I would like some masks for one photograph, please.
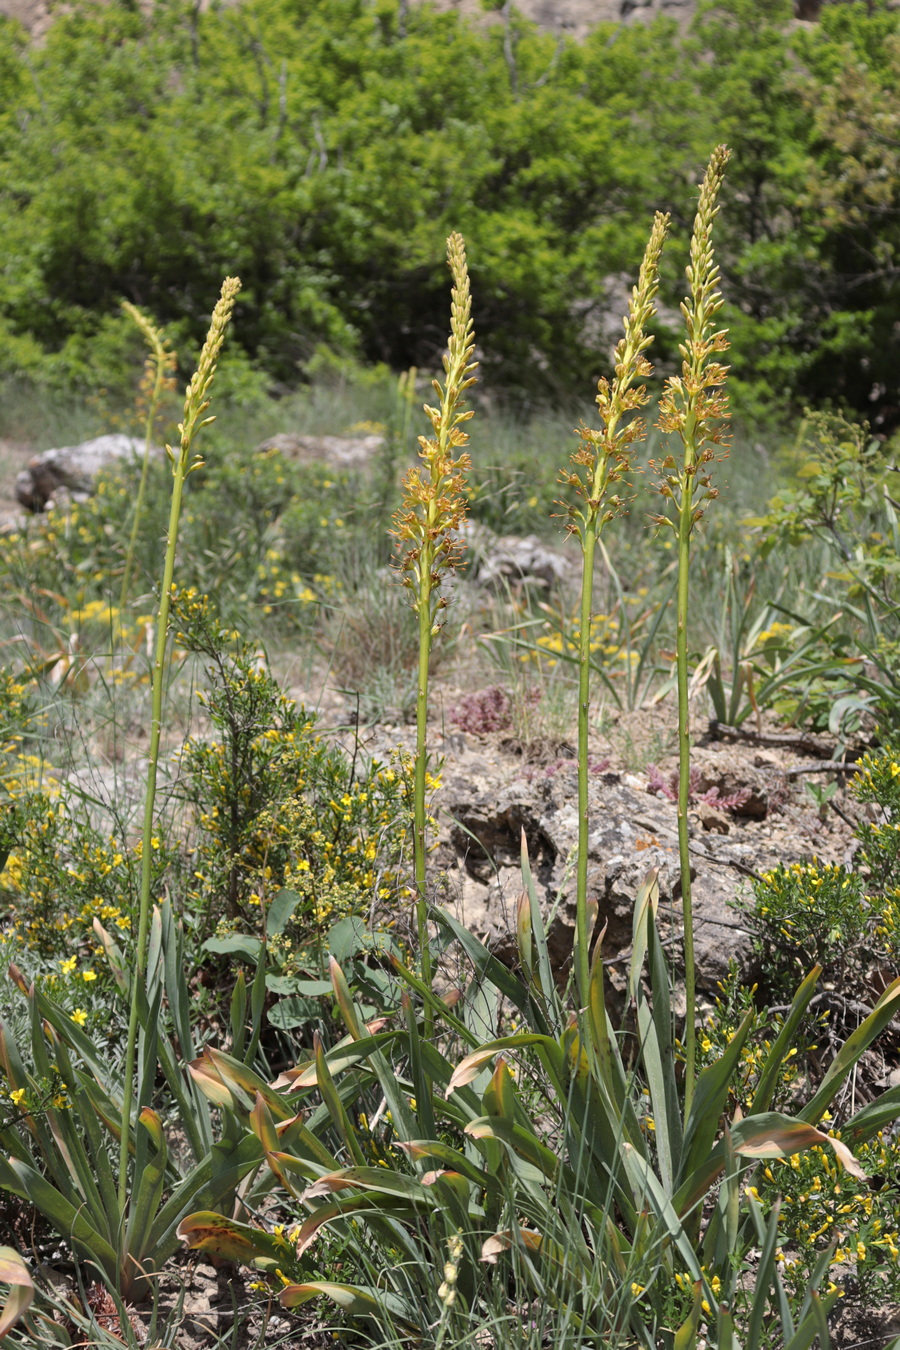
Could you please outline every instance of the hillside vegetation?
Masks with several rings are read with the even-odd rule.
[[[675,237],[688,232],[690,191],[711,144],[725,138],[734,149],[720,246],[739,403],[746,408],[836,399],[888,421],[895,416],[900,180],[894,128],[900,111],[900,15],[877,4],[826,6],[815,29],[796,27],[789,0],[730,0],[701,6],[689,30],[663,17],[648,25],[601,24],[583,43],[561,42],[515,14],[508,25],[469,26],[455,15],[385,0],[259,0],[200,13],[193,5],[167,0],[146,13],[124,2],[61,15],[38,47],[12,20],[0,24],[0,222],[5,250],[0,285],[0,368],[67,388],[124,387],[140,358],[136,340],[118,306],[124,296],[164,321],[180,351],[200,341],[220,276],[240,273],[238,387],[291,388],[331,358],[432,365],[443,342],[443,241],[453,228],[467,235],[487,383],[551,401],[597,377],[610,341],[607,314],[619,312],[622,277],[633,274],[654,208],[672,212]],[[677,267],[664,265],[662,329],[678,296]],[[675,342],[662,331],[656,358],[671,369]]]

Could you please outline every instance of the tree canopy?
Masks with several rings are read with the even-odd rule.
[[[795,25],[788,0],[717,0],[702,4],[688,32],[662,17],[649,25],[601,25],[582,43],[558,41],[518,16],[471,25],[425,6],[400,14],[397,0],[252,0],[205,11],[183,0],[159,0],[150,12],[117,0],[59,16],[39,46],[9,20],[0,25],[0,367],[75,386],[116,379],[132,343],[118,308],[123,297],[147,309],[183,342],[198,344],[222,275],[238,273],[244,283],[235,331],[247,366],[279,388],[297,384],[320,349],[399,367],[434,364],[445,336],[445,237],[459,229],[467,241],[486,380],[532,399],[556,399],[596,376],[608,356],[607,294],[635,271],[655,209],[672,212],[675,227],[664,270],[664,299],[677,305],[699,173],[713,143],[726,140],[734,149],[721,217],[720,248],[738,396],[750,407],[836,399],[889,420],[897,414],[900,350],[900,13],[864,3],[825,7],[817,26]],[[662,331],[657,359],[674,358],[673,341]]]

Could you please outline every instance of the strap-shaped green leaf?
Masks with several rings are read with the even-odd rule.
[[[0,1187],[29,1201],[48,1219],[58,1233],[66,1236],[81,1254],[95,1261],[114,1282],[118,1274],[118,1253],[88,1219],[83,1208],[72,1205],[57,1189],[32,1167],[20,1160],[0,1158]]]
[[[280,1300],[284,1307],[295,1308],[318,1296],[327,1296],[350,1316],[371,1317],[383,1323],[386,1314],[407,1332],[416,1333],[421,1330],[418,1323],[412,1318],[410,1309],[399,1297],[381,1290],[326,1281],[318,1281],[302,1284],[289,1285],[281,1291]]]
[[[131,1259],[142,1263],[148,1251],[150,1234],[163,1196],[167,1158],[166,1141],[159,1116],[148,1108],[144,1108],[139,1115],[139,1123],[150,1142],[142,1167],[135,1175],[134,1188],[125,1235],[125,1250]]]
[[[0,1309],[0,1338],[4,1337],[9,1330],[25,1315],[33,1302],[35,1290],[31,1275],[21,1257],[12,1247],[0,1246],[0,1283],[10,1285],[10,1291]]]
[[[317,1082],[320,1094],[334,1125],[355,1162],[359,1165],[365,1165],[366,1160],[355,1130],[346,1111],[340,1096],[335,1089],[334,1081],[331,1075],[320,1037],[316,1034],[315,1047]]]
[[[794,995],[788,1014],[764,1061],[750,1110],[750,1115],[768,1110],[782,1073],[786,1055],[794,1042],[797,1030],[816,988],[822,970],[822,966],[816,966],[804,979]]]
[[[719,1060],[706,1067],[697,1077],[691,1109],[685,1128],[682,1161],[678,1182],[689,1175],[704,1162],[720,1129],[721,1119],[738,1060],[754,1019],[752,1010],[746,1014]]]
[[[896,979],[884,992],[869,1015],[849,1037],[833,1060],[813,1098],[799,1114],[800,1119],[813,1123],[819,1120],[834,1098],[843,1083],[864,1051],[897,1014],[900,1009],[900,979]]]

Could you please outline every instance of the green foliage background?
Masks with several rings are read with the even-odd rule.
[[[653,209],[672,211],[677,234],[688,235],[695,182],[714,142],[733,146],[720,245],[738,394],[746,408],[838,398],[857,408],[890,414],[900,345],[894,324],[900,271],[900,161],[889,132],[900,110],[900,14],[862,3],[827,5],[817,26],[795,25],[789,0],[730,0],[703,4],[687,33],[665,17],[649,25],[601,25],[582,43],[558,41],[521,18],[472,25],[423,5],[401,17],[397,0],[254,0],[201,12],[182,0],[159,0],[149,11],[115,0],[58,16],[43,43],[34,45],[12,20],[0,23],[0,368],[63,386],[117,388],[138,364],[139,340],[117,308],[123,296],[150,311],[185,352],[199,345],[222,274],[238,273],[244,284],[235,331],[244,359],[233,375],[240,387],[293,387],[323,350],[398,367],[434,364],[444,342],[444,239],[456,229],[466,234],[487,380],[553,400],[596,378],[608,339],[598,331],[608,279],[635,271]],[[676,247],[667,262],[664,292],[676,303],[682,263]],[[674,339],[662,335],[655,359],[674,357]]]

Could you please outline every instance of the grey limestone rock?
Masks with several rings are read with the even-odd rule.
[[[64,491],[74,501],[86,499],[93,491],[98,473],[114,465],[143,455],[144,442],[120,433],[106,435],[71,446],[49,449],[33,457],[16,479],[15,494],[18,501],[31,512],[43,511],[51,502],[62,501],[60,494]],[[157,456],[165,453],[160,449],[154,449]]]
[[[323,462],[336,469],[350,469],[364,467],[384,444],[384,436],[372,435],[350,437],[326,435],[317,436],[288,433],[279,433],[263,441],[257,448],[257,453],[275,450],[287,458],[304,463]]]
[[[448,785],[449,844],[455,857],[457,901],[462,920],[508,962],[515,961],[515,901],[522,887],[519,862],[520,840],[524,833],[544,915],[550,917],[548,940],[552,960],[562,974],[570,962],[575,922],[574,854],[577,842],[576,775],[574,765],[547,779],[517,780],[504,787],[468,794],[463,783]],[[623,968],[631,946],[634,899],[650,868],[658,870],[661,926],[665,941],[680,961],[682,914],[675,805],[625,784],[618,773],[604,773],[590,781],[589,893],[598,901],[600,924],[606,923],[602,952],[612,968]],[[746,973],[751,968],[752,930],[742,918],[741,901],[747,874],[773,866],[781,856],[764,837],[740,838],[710,832],[697,813],[692,813],[692,896],[699,986],[712,993],[733,958]]]

